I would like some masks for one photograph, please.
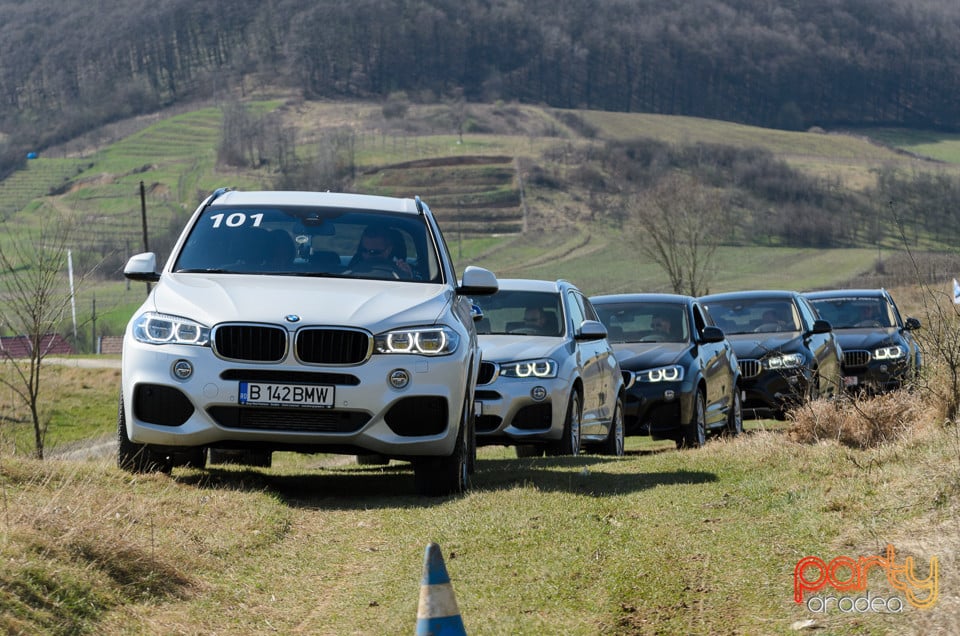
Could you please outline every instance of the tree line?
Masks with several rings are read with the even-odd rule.
[[[56,0],[27,0],[0,4],[0,175],[22,158],[23,151],[67,140],[98,125],[188,99],[241,93],[263,83],[301,90],[306,98],[383,98],[399,90],[426,102],[459,93],[468,101],[514,100],[555,106],[698,116],[793,130],[818,125],[882,125],[960,129],[960,5],[950,0],[694,0],[675,4],[648,0],[274,0],[220,0],[198,3],[187,0],[122,0],[109,4]]]

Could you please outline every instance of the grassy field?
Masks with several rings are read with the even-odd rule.
[[[263,634],[393,634],[414,631],[425,546],[439,542],[468,633],[485,634],[788,634],[800,623],[825,634],[949,633],[960,615],[957,513],[960,509],[960,439],[955,425],[941,426],[933,412],[908,423],[907,432],[874,449],[850,448],[830,438],[807,444],[796,440],[790,423],[753,422],[739,439],[714,439],[703,449],[686,452],[642,438],[629,438],[627,457],[517,459],[509,448],[482,448],[474,490],[464,497],[429,499],[414,496],[412,470],[397,461],[386,467],[359,466],[344,456],[277,454],[272,469],[176,469],[172,475],[131,476],[116,469],[110,450],[80,460],[76,450],[114,437],[119,371],[81,368],[45,364],[41,419],[49,424],[46,462],[29,459],[32,436],[25,411],[8,388],[0,393],[0,632],[20,634]],[[378,105],[304,103],[293,106],[265,99],[256,108],[281,112],[304,144],[318,144],[324,130],[357,126],[356,156],[360,169],[441,155],[504,155],[528,159],[609,138],[652,137],[673,143],[698,141],[763,147],[812,174],[839,175],[850,188],[866,187],[878,165],[929,165],[858,136],[770,131],[705,120],[608,113],[580,113],[598,136],[579,139],[565,118],[548,109],[513,105],[476,108],[474,126],[495,132],[458,137],[443,128],[443,107],[421,108],[405,133],[379,121]],[[60,156],[43,158],[0,185],[0,212],[16,226],[41,210],[74,213],[88,220],[88,231],[138,236],[138,182],[147,183],[151,227],[180,224],[202,195],[219,186],[266,187],[270,173],[225,170],[214,161],[220,111],[206,108],[144,123],[131,135]],[[461,235],[453,224],[443,228],[459,267],[479,263],[503,277],[567,278],[589,294],[667,290],[665,275],[645,259],[589,193],[526,189],[528,232],[495,236]],[[793,601],[794,568],[800,558],[881,555],[890,543],[926,577],[932,557],[940,559],[939,601],[931,611],[909,607],[902,613],[815,613]],[[720,247],[710,292],[752,288],[811,289],[841,285],[874,266],[877,249],[822,250],[762,247]],[[98,332],[118,334],[147,291],[114,273],[76,293],[81,333],[89,333],[95,297]],[[949,137],[887,136],[886,143],[913,150],[955,142]],[[894,290],[904,313],[927,319],[915,289]],[[899,594],[882,576],[870,575],[868,589],[875,597]],[[909,398],[933,405],[930,392]],[[852,419],[864,405],[846,405]]]

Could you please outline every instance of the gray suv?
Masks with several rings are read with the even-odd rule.
[[[269,466],[273,451],[322,452],[377,456],[412,461],[419,493],[443,495],[465,491],[475,461],[474,394],[481,359],[469,297],[495,293],[498,280],[487,270],[467,266],[459,283],[442,235],[429,208],[421,200],[315,192],[246,192],[221,190],[208,197],[193,214],[161,270],[153,253],[132,256],[124,271],[128,278],[157,284],[129,323],[124,338],[118,422],[118,465],[130,471],[167,470],[176,465],[204,466],[208,455],[239,454],[249,463]]]

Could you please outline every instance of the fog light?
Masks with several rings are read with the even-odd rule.
[[[534,386],[530,393],[531,398],[535,401],[541,401],[545,399],[547,395],[547,391],[544,387],[540,386]]]
[[[188,360],[176,360],[172,366],[172,374],[178,379],[185,380],[191,377],[193,373],[193,369],[192,365]]]
[[[665,390],[663,396],[665,401],[672,401],[675,397],[675,392],[672,390]]]
[[[885,365],[881,365],[880,368],[881,373],[887,373],[888,371],[888,366],[884,364]]]
[[[401,389],[407,386],[410,380],[410,375],[405,369],[395,369],[389,373],[388,379],[391,386],[396,389]]]

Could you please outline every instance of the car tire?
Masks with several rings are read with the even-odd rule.
[[[126,428],[125,413],[125,406],[121,395],[118,404],[117,433],[118,448],[117,453],[117,463],[119,468],[132,473],[169,472],[169,466],[153,454],[147,445],[134,443],[129,439]]]
[[[618,397],[616,401],[614,413],[611,423],[611,427],[607,437],[602,447],[602,454],[611,456],[622,457],[625,451],[625,438],[622,403],[622,398]]]
[[[580,454],[581,438],[582,404],[579,392],[574,389],[570,396],[561,439],[551,445],[548,449],[548,454],[555,456],[576,456]]]
[[[389,464],[390,460],[382,455],[378,454],[365,454],[356,456],[356,461],[358,465],[385,465]]]
[[[470,441],[475,434],[473,423],[472,410],[469,405],[470,400],[465,398],[459,431],[452,454],[446,457],[417,458],[413,463],[416,490],[419,495],[433,497],[459,495],[470,489],[470,478],[471,452],[475,453],[476,446]]]
[[[531,458],[542,457],[545,453],[545,449],[541,446],[530,444],[520,444],[515,446],[515,453],[518,458]]]
[[[735,437],[739,435],[743,432],[743,417],[741,397],[739,388],[735,386],[731,402],[730,408],[727,415],[727,420],[724,431],[725,435],[731,437]]]
[[[677,442],[678,448],[682,449],[699,448],[705,444],[706,438],[705,407],[705,400],[702,391],[697,389],[694,400],[694,411],[691,417],[692,421],[685,425],[681,439]]]

